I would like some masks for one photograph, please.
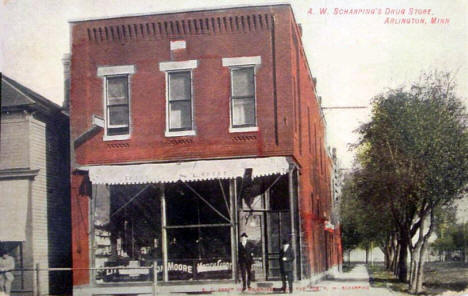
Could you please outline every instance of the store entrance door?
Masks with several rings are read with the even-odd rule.
[[[266,223],[266,229],[265,233],[266,241],[265,255],[266,259],[266,280],[276,280],[280,279],[279,252],[282,244],[282,240],[287,239],[285,240],[290,240],[289,234],[291,233],[290,220],[290,215],[289,211],[269,211],[265,213]]]
[[[242,211],[240,214],[240,233],[246,233],[248,237],[248,243],[252,246],[253,252],[253,256],[252,275],[256,281],[260,281],[265,280],[266,276],[266,271],[265,267],[266,263],[265,259],[265,242],[264,238],[265,228],[265,224],[264,213],[260,211]]]
[[[248,236],[248,242],[253,246],[254,260],[252,267],[253,274],[256,281],[269,280],[276,280],[280,279],[279,255],[282,239],[289,239],[290,229],[290,215],[288,211],[280,211],[264,210],[262,211],[242,211],[240,214],[240,233],[246,233]]]

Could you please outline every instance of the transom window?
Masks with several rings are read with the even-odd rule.
[[[106,101],[106,112],[107,118],[106,123],[107,135],[111,136],[118,135],[125,135],[129,134],[129,102],[128,79],[128,75],[121,75],[123,76],[106,77],[107,94]]]
[[[231,70],[231,125],[233,128],[244,127],[249,127],[256,126],[255,89],[255,70],[253,66],[249,67],[233,68]]]
[[[183,71],[179,72],[168,72],[168,116],[169,130],[170,132],[177,131],[185,131],[193,129],[192,122],[192,105],[191,82],[191,71]]]

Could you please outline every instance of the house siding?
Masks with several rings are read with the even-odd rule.
[[[0,152],[0,170],[20,168],[28,168],[30,159],[29,150],[29,138],[24,136],[29,132],[29,123],[25,113],[18,112],[7,114],[2,114],[1,123],[1,131]]]
[[[32,203],[31,211],[32,217],[32,225],[33,251],[34,265],[39,264],[41,268],[49,268],[48,259],[48,233],[47,216],[48,212],[47,203],[47,175],[46,152],[46,124],[31,117],[30,118],[30,130],[29,137],[31,145],[30,153],[31,165],[31,169],[40,169],[32,185],[31,197]],[[40,286],[40,292],[47,294],[49,278],[47,272],[41,272],[39,276]]]

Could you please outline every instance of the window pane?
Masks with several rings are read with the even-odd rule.
[[[234,97],[239,96],[254,96],[254,74],[253,67],[249,68],[245,68],[237,69],[232,70],[232,94]]]
[[[179,129],[188,129],[188,130],[192,129],[191,116],[191,101],[174,101],[170,103],[170,112],[169,116],[170,122],[170,130]]]
[[[126,104],[128,101],[128,78],[127,76],[123,76],[121,77],[113,77],[107,78],[107,89],[108,103],[109,105],[118,104]]]
[[[129,122],[129,114],[128,105],[126,106],[109,106],[109,124],[110,126],[117,125],[124,125],[128,126]]]
[[[107,133],[108,136],[121,135],[128,135],[129,133],[129,128],[128,126],[126,127],[112,128],[108,128]]]
[[[244,98],[240,99],[232,99],[232,118],[233,126],[255,125],[255,107],[254,98]]]
[[[169,97],[171,101],[180,100],[190,100],[191,96],[191,91],[190,72],[181,72],[177,73],[169,73]]]

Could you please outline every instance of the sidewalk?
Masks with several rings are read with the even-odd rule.
[[[369,275],[365,265],[358,265],[350,271],[345,273],[339,273],[332,279],[323,280],[314,285],[301,285],[298,282],[294,287],[294,291],[292,295],[310,295],[314,296],[337,295],[351,296],[372,295],[386,296],[387,295],[399,295],[385,288],[371,288],[369,282]],[[272,284],[268,287],[257,286],[257,283],[253,283],[252,289],[244,292],[240,292],[240,287],[224,289],[219,290],[215,287],[208,287],[204,288],[205,293],[211,295],[285,295],[277,290],[281,287],[281,282],[277,281],[268,283]],[[203,293],[196,293],[199,294],[205,294]]]
[[[374,288],[370,286],[369,279],[369,274],[365,266],[366,265],[358,265],[348,272],[336,274],[334,278],[322,281],[311,287],[309,290],[314,292],[306,292],[310,295],[318,296],[327,295],[344,295],[348,296],[375,295],[397,295],[396,293],[384,288]],[[302,291],[297,294],[302,294]]]

